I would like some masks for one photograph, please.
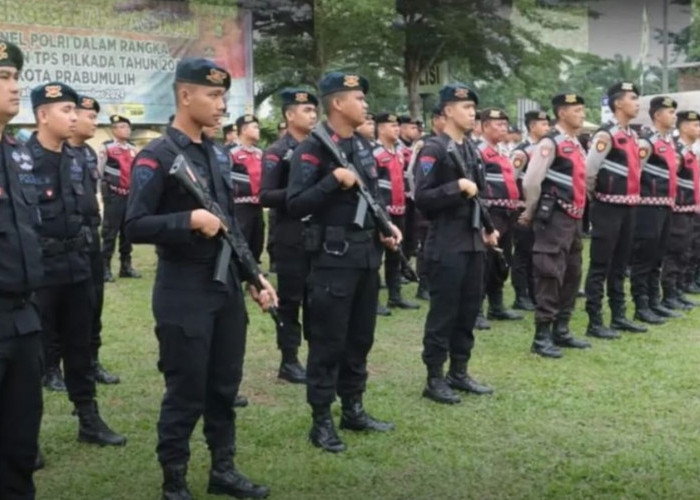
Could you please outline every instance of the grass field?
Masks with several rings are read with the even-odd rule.
[[[303,388],[276,381],[278,359],[272,322],[252,307],[243,391],[252,404],[238,412],[238,466],[252,478],[270,485],[274,499],[373,500],[492,499],[700,499],[700,391],[698,384],[700,310],[640,336],[628,334],[614,342],[594,341],[593,350],[567,353],[562,360],[544,360],[529,353],[533,325],[531,313],[523,322],[497,323],[491,331],[479,333],[470,369],[474,376],[496,388],[491,397],[463,397],[463,404],[445,408],[421,398],[425,374],[420,358],[425,303],[418,312],[395,312],[391,318],[380,318],[370,359],[370,381],[365,405],[375,416],[396,422],[397,431],[383,436],[341,432],[349,451],[338,455],[323,453],[306,442],[310,419]],[[102,357],[105,365],[123,378],[120,386],[99,387],[99,403],[108,424],[129,437],[127,447],[116,449],[93,447],[76,443],[77,423],[65,394],[46,393],[41,440],[48,467],[36,475],[39,500],[75,500],[158,499],[161,477],[155,454],[155,425],[164,382],[156,369],[157,346],[152,329],[150,298],[155,258],[151,247],[136,247],[136,263],[146,279],[121,281],[107,285]],[[218,498],[205,495],[209,458],[199,425],[193,438],[189,477],[191,490],[197,499]],[[583,334],[586,319],[580,302],[573,326],[576,334]],[[409,286],[405,292],[411,297],[416,288]]]

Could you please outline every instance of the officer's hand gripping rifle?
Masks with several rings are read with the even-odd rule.
[[[331,155],[334,161],[343,168],[350,170],[357,179],[356,183],[361,205],[365,208],[358,209],[358,213],[363,215],[355,220],[361,225],[368,208],[376,223],[381,234],[387,238],[394,237],[394,234],[389,216],[379,203],[378,203],[362,181],[360,176],[355,166],[349,162],[346,156],[338,147],[328,134],[323,124],[319,123],[310,134],[321,143]],[[408,261],[400,246],[395,250],[400,259],[402,266],[406,268],[409,280],[415,282],[419,282],[419,277]]]
[[[211,197],[206,191],[201,180],[182,154],[178,154],[169,172],[178,182],[195,200],[199,206],[219,218],[221,225],[220,233],[223,245],[216,262],[214,280],[223,284],[227,283],[227,274],[230,265],[235,265],[231,258],[233,254],[251,277],[250,282],[259,293],[265,289],[260,279],[261,271],[249,252],[244,251],[245,242],[237,242],[226,222],[226,217],[220,206]],[[275,306],[270,306],[266,311],[271,315],[277,326],[283,326]]]
[[[495,226],[489,212],[482,199],[477,194],[471,198],[474,203],[474,211],[473,224],[475,229],[480,229],[482,224],[486,232],[490,234],[495,231]],[[447,150],[449,156],[454,163],[459,167],[463,177],[470,181],[474,182],[474,178],[468,171],[464,160],[458,152],[454,141],[450,141]],[[493,249],[496,255],[497,271],[503,280],[507,279],[510,267],[501,248],[495,247]]]

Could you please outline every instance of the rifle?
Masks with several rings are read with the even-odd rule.
[[[365,213],[369,210],[376,223],[381,234],[387,238],[394,236],[389,215],[375,199],[366,186],[362,181],[362,178],[354,165],[348,161],[347,157],[337,146],[328,134],[323,124],[319,123],[311,133],[327,150],[331,155],[334,161],[342,167],[351,171],[357,179],[357,189],[360,201],[354,223],[361,227],[364,221]],[[401,264],[406,270],[409,280],[413,282],[418,282],[419,278],[417,274],[410,264],[402,249],[399,245],[395,251],[399,256]]]
[[[236,241],[231,230],[226,223],[226,217],[220,206],[211,197],[206,190],[201,180],[193,168],[189,165],[187,160],[183,154],[177,154],[169,173],[195,200],[200,207],[210,212],[220,220],[222,229],[220,232],[222,244],[215,266],[214,280],[226,285],[229,266],[233,265],[232,254],[252,277],[251,282],[258,292],[264,291],[264,287],[260,279],[260,270],[250,253],[245,251],[245,242]],[[267,311],[271,316],[278,327],[283,326],[275,306],[270,306]]]
[[[477,194],[470,199],[474,202],[473,211],[473,218],[472,222],[474,229],[481,229],[482,224],[486,232],[490,234],[495,230],[495,226],[488,210],[483,201]],[[473,176],[469,172],[463,158],[458,152],[454,141],[450,141],[447,150],[448,154],[451,159],[459,168],[464,178],[474,182]],[[502,248],[494,247],[491,249],[495,252],[497,271],[503,280],[507,279],[510,267],[506,260]]]

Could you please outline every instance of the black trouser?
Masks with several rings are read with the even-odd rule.
[[[428,269],[425,252],[425,244],[428,232],[429,223],[420,212],[421,211],[415,210],[417,250],[416,251],[416,269],[421,285],[427,286],[428,276]]]
[[[414,200],[412,198],[406,197],[406,210],[404,218],[403,242],[402,247],[408,259],[416,255],[418,245],[417,232],[417,211]]]
[[[37,291],[36,296],[41,316],[44,336],[44,349],[56,338],[60,346],[59,359],[63,359],[66,385],[70,401],[79,406],[89,403],[95,399],[94,360],[92,354],[94,288],[91,280],[86,280],[76,283],[45,287]],[[58,366],[58,360],[52,359],[49,367]]]
[[[308,265],[307,258],[303,249],[282,244],[282,242],[277,242],[275,249],[278,265],[277,275],[278,281],[277,291],[279,299],[278,311],[282,326],[277,325],[277,345],[281,351],[295,352],[301,344],[301,336],[303,322],[304,337],[308,337],[308,308],[306,302],[306,280],[308,273]],[[302,309],[302,323],[299,320],[299,313]]]
[[[517,223],[517,212],[515,211],[497,207],[491,207],[489,211],[495,227],[499,232],[498,246],[502,251],[506,260],[510,265],[512,258],[513,236],[513,228]],[[487,251],[485,275],[485,291],[488,298],[490,306],[498,306],[502,305],[503,299],[503,289],[505,281],[497,270],[497,256],[494,250]]]
[[[590,263],[585,285],[586,299],[586,310],[589,315],[598,315],[601,311],[605,285],[607,279],[607,293],[610,307],[613,313],[623,310],[625,305],[624,286],[625,272],[630,260],[637,207],[633,206],[609,204],[595,201],[591,204],[590,213],[592,225],[590,252]]]
[[[535,294],[533,267],[533,256],[534,232],[532,228],[523,226],[515,222],[512,227],[512,236],[514,249],[513,253],[511,271],[511,280],[513,288],[517,297],[528,297],[534,300]],[[518,216],[523,212],[518,211]]]
[[[261,205],[249,203],[243,203],[235,205],[235,216],[246,242],[256,261],[260,264],[260,260],[264,246],[265,232],[265,226],[263,216],[263,209]]]
[[[204,419],[204,433],[209,450],[235,449],[235,415],[233,405],[242,377],[246,337],[247,316],[240,284],[230,285],[227,292],[186,288],[176,289],[158,284],[154,287],[152,308],[156,323],[155,331],[159,344],[159,369],[164,375],[166,389],[161,405],[158,427],[157,455],[161,464],[186,464],[190,458],[189,439],[200,417]]]
[[[670,226],[666,252],[663,261],[661,279],[661,283],[665,298],[672,298],[681,291],[683,275],[689,261],[692,236],[693,219],[694,217],[693,213],[681,213],[673,212],[670,218]]]
[[[42,410],[41,376],[42,370],[42,354],[41,337],[38,332],[25,335],[0,339],[0,498],[4,500],[30,500],[35,498],[35,489],[32,477],[38,449],[38,440]],[[9,314],[4,312],[0,315]]]
[[[102,188],[104,207],[104,214],[102,226],[103,256],[105,265],[109,265],[115,250],[117,237],[119,237],[119,247],[120,261],[123,263],[130,262],[132,250],[132,246],[125,234],[124,227],[128,196],[120,196],[111,191],[107,185],[103,184]]]
[[[307,402],[313,406],[327,406],[333,403],[337,394],[342,398],[363,393],[366,387],[367,375],[367,358],[374,341],[379,280],[377,269],[331,268],[319,268],[312,265],[307,287],[310,326],[308,332],[309,352],[307,362]]]
[[[550,219],[546,224],[536,219],[533,224],[534,243],[533,248],[533,267],[535,286],[535,323],[552,322],[557,319],[567,320],[571,317],[581,279],[582,265],[581,221],[570,217],[559,208],[555,208]]]
[[[384,266],[385,280],[389,295],[389,300],[401,300],[401,260],[398,253],[390,250],[385,250],[384,254],[385,256]],[[403,233],[405,229],[405,216],[391,215],[391,219],[394,225]]]
[[[670,207],[662,206],[640,205],[637,209],[633,248],[631,262],[631,292],[637,307],[643,307],[648,306],[648,301],[657,299],[659,295],[659,283],[661,271],[661,264],[665,254],[670,226],[671,214]]]
[[[700,268],[700,215],[696,214],[693,214],[692,234],[691,241],[688,250],[688,262],[685,269],[683,279],[683,286],[689,286],[694,281],[697,273]]]
[[[275,253],[276,235],[277,211],[274,209],[268,209],[268,224],[267,241],[266,250],[268,254],[270,263],[271,266],[275,264],[277,257]]]
[[[422,359],[431,374],[437,376],[448,356],[453,363],[465,363],[469,361],[474,343],[473,329],[483,294],[483,280],[485,261],[483,252],[452,252],[442,249],[440,260],[429,260],[430,308],[425,322]]]

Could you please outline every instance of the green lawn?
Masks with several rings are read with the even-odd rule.
[[[271,486],[273,499],[365,500],[637,498],[662,499],[700,498],[700,433],[697,426],[700,410],[698,330],[700,311],[639,336],[627,334],[615,342],[594,341],[593,349],[583,352],[568,351],[562,360],[544,360],[529,353],[533,324],[531,314],[523,322],[497,323],[491,331],[479,333],[470,369],[474,376],[496,388],[493,397],[465,397],[462,404],[447,408],[420,398],[425,375],[420,356],[425,304],[419,312],[397,312],[390,318],[380,318],[370,359],[371,376],[365,404],[374,415],[395,421],[397,430],[387,435],[367,435],[342,432],[349,451],[335,456],[312,448],[306,440],[310,419],[303,387],[282,384],[275,379],[278,360],[272,321],[252,307],[243,391],[252,404],[238,413],[238,466],[248,475]],[[128,446],[118,449],[98,448],[76,443],[77,423],[65,394],[46,393],[41,442],[48,464],[36,477],[40,500],[158,499],[161,477],[155,454],[155,425],[164,383],[156,369],[157,346],[152,329],[150,298],[155,258],[151,247],[136,247],[136,265],[146,275],[144,280],[122,280],[107,286],[102,355],[105,365],[123,377],[119,386],[99,388],[99,403],[108,423],[128,436]],[[198,499],[217,498],[205,495],[209,460],[199,424],[193,439],[189,478],[191,490]],[[575,332],[583,334],[585,318],[580,305],[573,324]],[[406,291],[411,297],[416,288],[409,286]]]

